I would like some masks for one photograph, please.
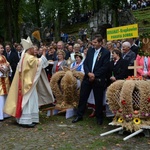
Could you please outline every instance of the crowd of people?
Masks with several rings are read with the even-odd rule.
[[[130,1],[131,9],[134,10],[145,8],[150,6],[150,0],[138,0],[137,2],[133,1]]]
[[[124,79],[129,76],[133,76],[133,70],[129,70],[127,66],[133,66],[135,59],[138,65],[142,66],[142,68],[137,69],[138,75],[148,79],[150,76],[150,66],[149,57],[143,56],[142,57],[138,55],[140,41],[137,39],[130,39],[114,41],[107,41],[100,36],[96,36],[91,40],[87,40],[83,41],[80,39],[71,44],[60,41],[56,42],[52,41],[49,45],[44,45],[41,42],[39,47],[33,44],[29,38],[26,40],[22,38],[21,44],[16,43],[11,47],[10,43],[4,46],[0,43],[0,87],[1,85],[0,97],[1,101],[0,106],[0,120],[3,120],[7,117],[14,116],[19,124],[26,127],[34,127],[39,121],[38,110],[39,112],[39,105],[51,103],[55,102],[50,85],[47,85],[55,73],[63,69],[64,66],[70,67],[70,69],[82,72],[84,75],[83,81],[80,85],[80,95],[76,118],[71,122],[74,123],[83,120],[83,116],[88,103],[93,105],[93,113],[88,117],[92,117],[96,116],[96,120],[99,125],[103,124],[103,112],[105,101],[104,96],[108,86],[117,80]],[[47,90],[43,90],[45,86]]]

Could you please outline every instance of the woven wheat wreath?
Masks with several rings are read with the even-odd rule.
[[[84,74],[80,72],[76,71],[72,71],[66,68],[62,71],[56,72],[52,77],[50,83],[51,88],[54,95],[55,95],[56,101],[56,107],[63,108],[69,108],[76,107],[78,103],[79,98],[80,88],[77,89],[77,80],[81,80],[79,81],[82,82]]]
[[[128,130],[133,131],[135,131],[139,129],[143,126],[149,126],[150,124],[150,81],[138,80],[118,80],[108,87],[106,95],[107,97],[110,108],[115,115],[114,120],[113,118],[113,123],[117,125],[120,125]]]

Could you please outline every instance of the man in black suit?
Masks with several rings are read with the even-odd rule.
[[[16,51],[18,55],[19,60],[20,60],[23,49],[21,44],[17,44],[16,47]]]
[[[130,48],[136,55],[137,56],[139,49],[137,45],[135,43],[133,38],[129,39],[126,40],[131,44],[131,48]]]
[[[12,82],[16,69],[17,65],[19,61],[19,59],[18,55],[16,51],[12,51],[11,48],[10,44],[6,44],[5,47],[5,53],[4,54],[7,60],[10,64],[12,70],[12,74],[10,78],[11,83]]]
[[[127,42],[123,42],[122,47],[123,55],[122,53],[122,58],[128,61],[129,65],[129,66],[133,66],[134,64],[134,60],[136,59],[136,55],[131,49],[131,44],[130,43],[126,41]],[[129,70],[129,76],[130,76],[134,75],[134,71],[133,70]]]
[[[101,125],[103,122],[103,95],[105,88],[106,80],[105,80],[109,63],[110,56],[110,52],[104,48],[102,46],[102,38],[97,36],[93,38],[92,44],[93,42],[93,48],[91,48],[88,50],[86,58],[84,62],[84,69],[85,73],[84,78],[81,85],[80,97],[79,102],[77,113],[77,117],[71,122],[74,123],[75,123],[82,120],[83,118],[84,111],[85,111],[88,98],[91,91],[93,89],[95,101],[96,110],[95,112],[96,114],[97,124]]]

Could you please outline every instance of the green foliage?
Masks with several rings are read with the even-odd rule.
[[[141,35],[146,36],[147,33],[150,33],[150,26],[149,28],[150,21],[150,14],[149,16],[150,12],[150,7],[146,7],[148,8],[133,11],[133,14],[136,20],[137,25],[138,23],[139,29],[139,33],[140,37]]]
[[[142,48],[143,45],[142,40],[144,38],[149,38],[150,40],[150,32],[148,33],[144,33],[140,35],[140,40],[141,38],[140,43],[140,45],[138,54],[141,56],[150,56],[150,53],[143,51]]]
[[[116,1],[108,0],[70,0],[64,0],[66,1],[60,0],[7,0],[4,0],[0,1],[0,13],[5,15],[1,17],[0,18],[0,34],[5,36],[5,39],[9,40],[13,39],[15,40],[20,39],[20,27],[24,23],[28,23],[28,22],[34,25],[34,27],[44,27],[48,26],[49,27],[53,25],[55,26],[55,34],[56,32],[58,37],[60,33],[60,29],[67,33],[71,34],[78,33],[78,28],[83,27],[89,28],[86,22],[85,25],[81,24],[77,25],[68,25],[68,19],[72,19],[74,17],[79,18],[80,13],[87,13],[88,11],[92,11],[96,12],[97,11],[102,7],[106,5],[108,5],[110,9],[114,9],[113,13],[114,13],[113,17],[116,22],[117,18],[117,9],[127,3],[127,0],[114,0]],[[150,22],[150,14],[149,16],[150,8],[145,8],[147,9],[143,9],[140,11],[133,11],[133,13],[139,26],[140,31],[139,29],[140,34],[150,32],[149,24]]]

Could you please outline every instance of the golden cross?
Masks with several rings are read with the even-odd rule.
[[[141,66],[137,66],[136,60],[134,60],[134,66],[129,66],[128,69],[134,69],[134,75],[136,78],[137,74],[137,69],[140,68],[144,68]]]

